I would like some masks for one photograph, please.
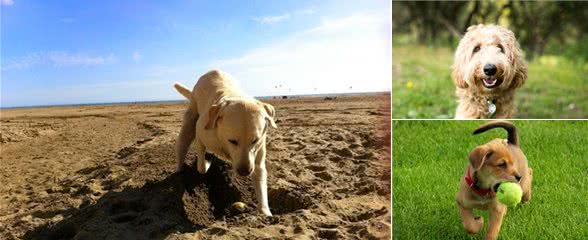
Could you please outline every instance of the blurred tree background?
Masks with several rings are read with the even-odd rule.
[[[469,26],[479,24],[497,24],[508,28],[514,32],[529,64],[528,82],[516,93],[517,118],[557,119],[566,118],[588,118],[588,2],[520,1],[497,0],[493,1],[400,2],[393,1],[392,32],[393,50],[392,77],[392,116],[397,119],[410,118],[426,119],[431,118],[453,118],[456,106],[455,88],[451,80],[451,66],[453,62],[454,53],[459,41]]]
[[[507,27],[514,32],[526,55],[528,60],[546,54],[566,55],[568,57],[588,60],[588,38],[586,34],[588,30],[588,2],[557,2],[545,1],[533,2],[498,0],[500,1],[436,2],[393,2],[393,34],[409,35],[411,41],[429,45],[442,45],[456,47],[459,40],[469,26],[481,23],[488,24],[497,24]]]

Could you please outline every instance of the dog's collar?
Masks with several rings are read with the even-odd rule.
[[[469,186],[472,191],[482,197],[485,197],[489,195],[491,191],[491,189],[485,189],[479,188],[475,182],[473,180],[470,174],[470,167],[468,167],[467,173],[465,177],[466,184]]]
[[[494,99],[488,98],[487,99],[487,110],[488,116],[489,118],[493,118],[493,117],[496,112],[497,107],[496,106],[496,101]]]

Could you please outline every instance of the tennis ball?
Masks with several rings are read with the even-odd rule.
[[[245,211],[247,207],[247,205],[245,203],[241,202],[236,202],[232,204],[232,207],[231,205],[233,211],[237,213],[241,213]]]
[[[515,206],[521,201],[523,192],[519,184],[511,182],[504,182],[499,185],[499,187],[496,196],[498,199],[498,201],[509,207],[513,207]]]

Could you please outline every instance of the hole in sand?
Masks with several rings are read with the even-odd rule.
[[[184,201],[187,206],[186,210],[188,215],[202,214],[204,210],[210,211],[216,220],[217,219],[230,214],[230,206],[235,202],[251,202],[254,197],[251,181],[249,177],[240,177],[236,175],[229,164],[217,158],[211,154],[207,154],[206,157],[211,162],[211,166],[206,174],[202,175],[198,173],[195,167],[188,167],[183,173],[183,181],[186,185],[185,188],[188,194],[184,194]],[[208,209],[202,209],[205,205]]]
[[[227,163],[218,159],[212,155],[206,155],[207,159],[211,160],[211,166],[205,175],[200,175],[194,167],[188,168],[183,174],[187,192],[190,193],[184,196],[184,203],[188,206],[194,206],[186,209],[188,215],[202,214],[203,201],[208,200],[208,207],[215,219],[233,215],[230,210],[232,204],[238,201],[243,202],[250,205],[248,211],[256,211],[253,206],[255,195],[251,179],[250,177],[241,177],[235,174],[231,166]],[[304,191],[300,189],[281,189],[268,189],[268,199],[272,213],[277,215],[289,213],[297,210],[307,208],[313,204],[312,198]],[[198,186],[198,182],[203,183]]]
[[[309,207],[313,204],[312,198],[308,195],[299,190],[295,189],[288,189],[281,188],[277,189],[268,189],[268,199],[270,207],[272,213],[277,215],[290,213],[301,209],[305,209]]]

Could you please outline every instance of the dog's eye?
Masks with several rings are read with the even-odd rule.
[[[500,44],[498,44],[498,48],[500,49],[501,53],[504,53],[504,47]]]
[[[479,51],[480,50],[480,46],[476,46],[473,50],[473,53],[475,53]]]
[[[258,138],[254,139],[256,140],[253,140],[251,144],[253,145],[257,143],[258,142]]]
[[[230,143],[236,146],[238,146],[238,141],[233,139],[231,139],[227,141],[231,142]]]
[[[506,167],[506,163],[504,162],[501,163],[497,165],[497,166],[501,168],[505,168]]]

